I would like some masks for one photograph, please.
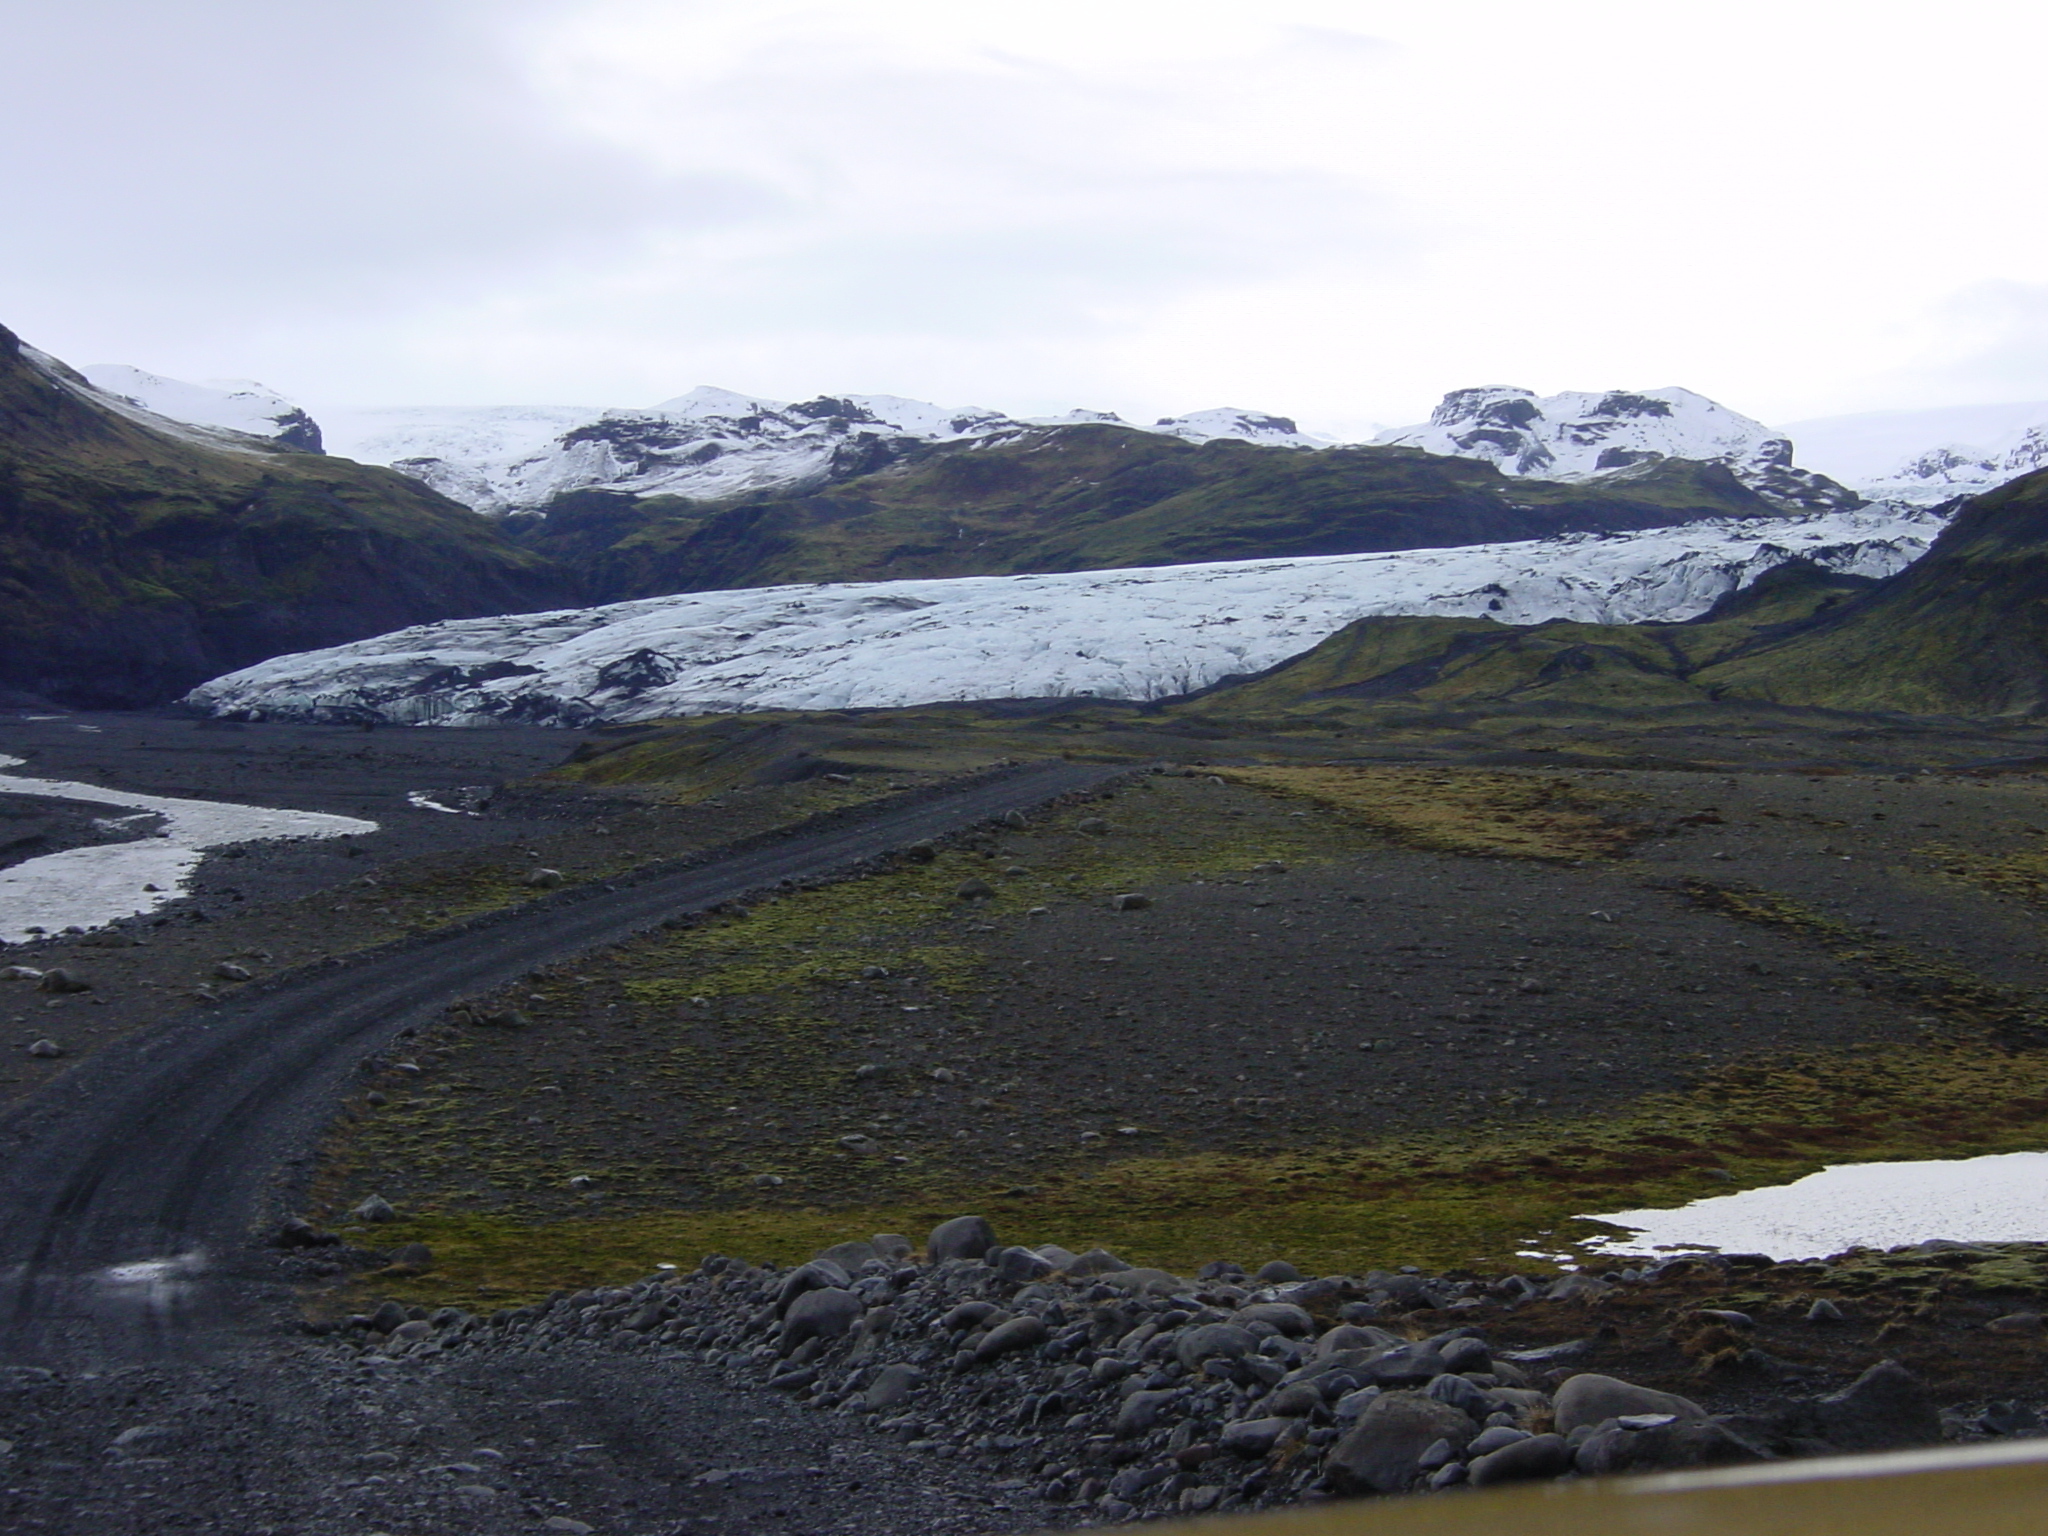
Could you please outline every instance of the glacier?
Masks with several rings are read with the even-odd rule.
[[[1887,577],[1922,555],[1945,521],[1930,509],[1872,507],[1800,517],[1716,521],[1620,535],[1583,535],[1455,548],[1031,575],[803,585],[682,594],[595,607],[427,624],[328,649],[274,658],[202,684],[184,702],[211,715],[456,726],[511,720],[575,727],[716,712],[899,706],[955,700],[1076,696],[1152,701],[1267,668],[1310,648],[1357,618],[1380,615],[1484,616],[1515,625],[1554,619],[1615,623],[1684,620],[1794,557],[1852,575]]]

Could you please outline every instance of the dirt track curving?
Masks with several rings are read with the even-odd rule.
[[[628,884],[567,893],[469,926],[299,974],[219,1009],[188,1015],[88,1060],[0,1123],[0,1361],[155,1354],[242,1312],[235,1264],[280,1178],[309,1144],[349,1072],[366,1053],[460,997],[503,984],[527,970],[629,937],[675,915],[715,905],[785,881],[826,876],[907,844],[1103,783],[1128,769],[1058,763],[1021,769],[682,868],[651,873]]]

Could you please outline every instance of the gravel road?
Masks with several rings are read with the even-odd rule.
[[[331,1108],[338,1089],[362,1056],[461,997],[505,984],[528,970],[627,938],[667,919],[786,881],[830,875],[898,847],[1097,785],[1127,770],[1061,763],[1021,769],[683,868],[649,872],[627,885],[567,892],[470,925],[292,976],[220,1008],[188,1014],[83,1063],[0,1122],[0,1360],[49,1364],[84,1358],[151,1359],[250,1311],[247,1292],[259,1273],[240,1256]]]

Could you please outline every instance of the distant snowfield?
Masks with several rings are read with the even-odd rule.
[[[1795,556],[1847,574],[1886,577],[1920,556],[1942,525],[1931,512],[1874,507],[1800,518],[1708,522],[1625,535],[1588,535],[1433,550],[1036,575],[795,586],[677,595],[598,607],[423,625],[348,645],[273,659],[202,685],[186,701],[211,712],[255,719],[375,719],[393,723],[466,725],[508,720],[576,726],[713,712],[898,706],[952,700],[1088,695],[1144,701],[1189,692],[1232,674],[1255,673],[1308,649],[1357,618],[1379,615],[1487,616],[1505,623],[1669,621],[1695,617],[1731,591]]]
[[[138,794],[86,783],[25,778],[0,771],[0,794],[34,795],[113,806],[136,816],[162,816],[162,830],[134,841],[71,849],[39,857],[0,871],[0,943],[19,943],[74,927],[90,930],[135,914],[146,913],[183,896],[186,883],[208,850],[249,841],[289,838],[324,838],[376,832],[377,822],[330,814]],[[0,754],[0,770],[20,767],[23,760]]]

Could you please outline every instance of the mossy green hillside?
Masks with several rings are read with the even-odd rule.
[[[568,593],[546,562],[512,545],[496,525],[393,471],[249,441],[233,448],[160,433],[103,407],[71,376],[26,358],[17,337],[0,327],[0,685],[85,706],[125,708],[166,702],[206,678],[282,653],[322,647],[426,621],[550,606]]]

